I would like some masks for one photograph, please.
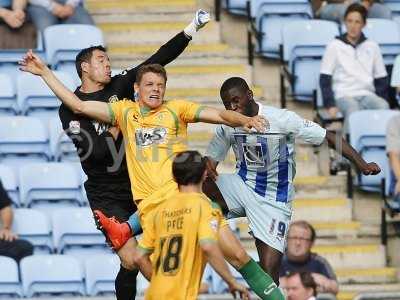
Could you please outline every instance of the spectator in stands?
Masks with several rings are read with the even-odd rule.
[[[29,0],[28,13],[34,23],[39,30],[43,32],[46,27],[57,24],[85,24],[94,25],[94,21],[85,8],[83,7],[82,0]]]
[[[390,9],[382,3],[384,1],[374,0],[327,0],[329,1],[314,0],[314,6],[315,16],[322,19],[339,22],[343,21],[346,10],[351,3],[358,3],[364,6],[368,13],[368,18],[378,18],[391,19],[392,15]]]
[[[320,83],[324,104],[331,116],[335,117],[339,109],[345,117],[345,132],[347,128],[348,117],[352,112],[364,109],[388,109],[387,95],[388,91],[388,79],[386,70],[379,47],[376,43],[366,38],[362,32],[362,30],[366,23],[367,10],[361,5],[356,3],[349,6],[345,14],[345,23],[347,32],[334,40],[328,45],[323,57],[321,65]]]
[[[19,28],[24,24],[25,20],[25,12],[26,4],[27,4],[26,0],[14,0],[12,3],[11,7],[1,6],[0,7],[0,19],[10,27],[13,28]]]
[[[32,48],[35,48],[36,42],[36,31],[34,27],[31,23],[26,23],[26,18],[25,9],[27,4],[27,0],[11,0],[7,1],[0,1],[0,49]]]
[[[280,284],[286,285],[286,279],[285,275],[291,272],[299,272],[303,271],[310,272],[317,286],[318,292],[337,294],[338,292],[338,284],[334,273],[327,260],[317,254],[310,252],[316,238],[316,234],[314,229],[307,221],[296,221],[291,223],[288,232],[287,250],[282,260],[280,271]]]
[[[11,231],[13,218],[13,214],[11,206],[11,201],[9,197],[3,187],[3,186],[0,180],[0,256],[7,256],[12,258],[18,262],[25,257],[33,254],[33,247],[31,243],[27,241],[18,239],[17,235]]]
[[[315,296],[317,295],[316,284],[314,279],[311,273],[307,272],[294,272],[288,273],[285,277],[285,284],[283,288],[286,292],[287,300],[316,300]]]
[[[390,184],[390,188],[389,193],[393,196],[393,200],[389,202],[389,204],[395,212],[400,212],[400,115],[395,115],[397,116],[392,117],[388,123],[386,133],[386,149],[389,160],[390,165],[392,174],[392,180]]]

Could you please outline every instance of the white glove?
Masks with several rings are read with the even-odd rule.
[[[210,20],[210,14],[207,12],[201,9],[199,9],[196,13],[194,18],[190,24],[184,29],[185,34],[190,37],[193,37],[196,32],[201,28],[205,26]]]

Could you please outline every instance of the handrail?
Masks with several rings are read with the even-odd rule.
[[[400,299],[400,291],[396,292],[374,292],[362,293],[356,296],[353,300],[393,300]]]

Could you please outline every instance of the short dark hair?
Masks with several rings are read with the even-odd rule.
[[[198,184],[201,182],[203,175],[206,169],[206,161],[204,157],[197,151],[185,151],[177,154],[173,162],[172,166],[172,170],[174,179],[179,185],[183,185]]]
[[[232,77],[228,79],[227,79],[222,85],[220,89],[220,96],[223,100],[225,94],[230,90],[233,88],[239,89],[241,91],[245,92],[249,90],[251,90],[250,89],[247,83],[243,78],[239,77]]]
[[[316,232],[312,225],[306,221],[302,220],[297,220],[299,221],[295,221],[290,224],[289,230],[290,232],[290,228],[294,227],[295,226],[302,227],[302,228],[310,230],[311,234],[311,237],[310,237],[312,244],[315,241],[316,237]]]
[[[366,24],[368,12],[366,8],[362,5],[358,3],[354,3],[350,5],[349,5],[344,15],[344,19],[346,19],[349,14],[353,12],[358,12],[361,16],[365,25],[365,22]]]
[[[317,294],[317,286],[315,281],[310,272],[306,271],[293,271],[295,272],[290,272],[285,275],[288,278],[293,277],[297,275],[299,275],[302,285],[306,288],[311,288],[313,291],[313,296],[316,296]]]
[[[144,74],[149,73],[149,72],[152,73],[158,74],[164,78],[165,80],[165,84],[167,81],[167,74],[165,69],[162,65],[158,64],[150,64],[146,65],[140,66],[137,72],[136,79],[136,83],[138,83],[139,84]]]
[[[93,52],[96,50],[106,52],[106,48],[100,45],[96,45],[98,46],[92,46],[81,50],[77,55],[75,61],[76,70],[78,74],[79,78],[82,78],[82,68],[81,64],[84,62],[85,62],[89,63],[93,55]]]

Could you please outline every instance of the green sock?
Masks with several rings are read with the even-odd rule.
[[[266,273],[263,270],[253,259],[249,259],[251,260],[238,270],[250,287],[261,299],[266,300],[285,300],[284,296],[271,277]]]

